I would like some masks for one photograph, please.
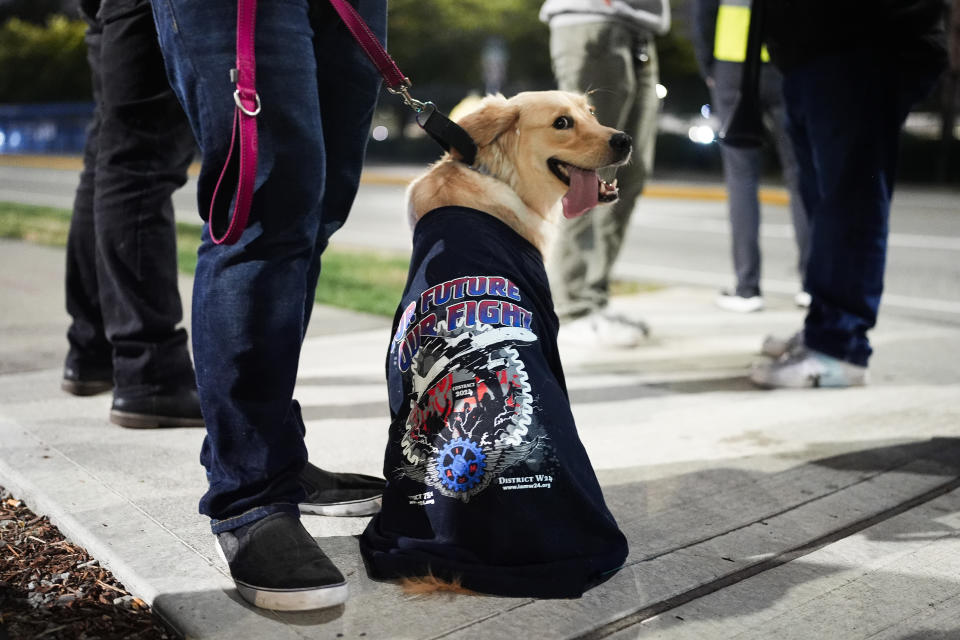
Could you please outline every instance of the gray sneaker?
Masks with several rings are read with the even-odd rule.
[[[862,386],[868,382],[867,368],[843,361],[813,350],[801,347],[785,354],[777,360],[755,365],[750,375],[751,381],[762,388],[792,388],[841,387]]]
[[[765,337],[761,347],[761,353],[766,356],[776,359],[781,357],[788,352],[792,352],[803,347],[803,328],[795,333],[788,337],[769,335]]]

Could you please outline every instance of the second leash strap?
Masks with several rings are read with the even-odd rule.
[[[236,88],[233,95],[235,106],[231,142],[227,157],[214,191],[209,210],[208,225],[211,240],[216,244],[233,244],[238,241],[246,226],[252,202],[256,178],[258,146],[257,117],[261,110],[260,98],[256,90],[254,41],[256,18],[256,0],[238,0],[237,11],[236,68],[230,70],[230,77]],[[232,200],[234,207],[232,213],[228,209]],[[219,222],[226,215],[226,223]]]
[[[235,104],[231,142],[226,160],[213,193],[208,216],[208,225],[211,238],[215,244],[235,244],[245,229],[252,203],[256,179],[258,143],[256,119],[261,110],[260,96],[256,93],[254,40],[256,19],[256,0],[237,0],[237,25],[236,68],[231,70],[231,80],[237,86],[233,95]],[[417,112],[417,122],[444,150],[457,152],[463,162],[472,166],[478,149],[469,134],[437,109],[433,103],[417,101],[409,95],[410,83],[348,0],[329,0],[357,42],[385,80],[389,91],[402,96],[405,103]],[[232,201],[234,205],[232,213],[228,209]],[[226,223],[219,222],[226,216]]]
[[[472,166],[478,149],[469,134],[437,109],[433,103],[417,101],[410,96],[409,91],[412,84],[389,55],[352,5],[346,0],[329,0],[359,45],[383,77],[389,91],[402,97],[405,103],[417,113],[417,122],[445,151],[453,149],[457,151],[465,163]]]

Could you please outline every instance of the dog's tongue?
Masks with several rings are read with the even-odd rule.
[[[569,188],[562,200],[563,211],[566,218],[575,218],[598,205],[599,179],[596,172],[581,169],[568,166],[570,182]]]

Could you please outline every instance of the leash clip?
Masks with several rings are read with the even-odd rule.
[[[405,104],[414,110],[418,114],[423,111],[428,103],[421,102],[411,97],[408,90],[412,87],[412,83],[409,78],[404,77],[402,82],[398,88],[387,87],[388,92],[402,97]]]
[[[433,102],[429,101],[421,104],[422,108],[417,113],[415,118],[418,124],[421,128],[425,128],[427,122],[430,118],[437,110],[436,106]]]

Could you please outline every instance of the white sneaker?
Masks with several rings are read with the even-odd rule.
[[[777,359],[787,353],[803,347],[803,328],[795,333],[788,337],[769,335],[765,337],[761,347],[761,354]]]
[[[722,291],[715,301],[715,304],[720,308],[729,311],[743,313],[747,313],[759,311],[764,308],[763,298],[759,295],[748,297],[740,296],[728,291]]]
[[[807,348],[800,348],[774,361],[755,365],[750,375],[751,381],[762,388],[794,388],[841,387],[862,386],[868,382],[868,368],[846,362]]]
[[[800,308],[809,308],[812,301],[812,297],[811,294],[805,291],[799,291],[794,297],[794,301],[796,306]]]
[[[600,312],[593,312],[587,315],[562,324],[559,330],[558,341],[564,344],[582,347],[635,347],[645,338],[649,331],[644,323],[617,316],[610,316]]]

